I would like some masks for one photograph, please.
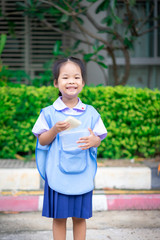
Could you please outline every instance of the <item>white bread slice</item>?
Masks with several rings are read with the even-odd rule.
[[[71,116],[69,116],[63,121],[68,122],[70,123],[70,127],[65,130],[70,130],[79,126],[80,124],[81,126],[81,121],[80,121],[75,118]]]

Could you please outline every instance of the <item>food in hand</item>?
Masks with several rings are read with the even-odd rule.
[[[70,123],[70,127],[66,129],[69,130],[70,130],[79,126],[80,124],[81,126],[81,121],[80,121],[77,119],[71,116],[69,116],[63,121],[68,122]]]

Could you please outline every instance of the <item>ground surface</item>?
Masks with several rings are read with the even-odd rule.
[[[105,212],[95,212],[92,218],[87,221],[87,240],[147,240],[160,239],[160,211],[107,211]],[[0,216],[0,240],[10,240],[14,239],[19,240],[52,240],[52,219],[42,218],[40,212],[32,213],[17,213],[13,214],[1,213]],[[70,218],[67,225],[67,240],[72,240],[72,223]]]

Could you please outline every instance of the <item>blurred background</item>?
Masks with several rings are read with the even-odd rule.
[[[81,58],[85,61],[87,68],[87,85],[127,85],[137,87],[160,88],[160,16],[160,0],[149,1],[129,0],[123,1],[111,0],[85,0],[72,1],[30,0],[6,0],[8,1],[0,0],[0,36],[1,40],[0,55],[1,59],[0,66],[0,77],[1,81],[23,83],[38,86],[51,84],[53,79],[51,68],[54,61],[57,57],[68,56],[73,55]]]
[[[55,59],[71,56],[82,58],[85,63],[87,71],[87,83],[79,97],[84,103],[93,105],[99,112],[108,131],[107,138],[103,140],[98,150],[98,169],[95,181],[95,187],[93,197],[93,211],[120,210],[160,210],[160,204],[160,82],[160,0],[54,0],[0,0],[0,211],[7,213],[29,212],[42,210],[43,198],[43,182],[36,168],[35,153],[36,139],[31,131],[42,108],[52,104],[58,96],[58,91],[53,86],[53,80],[52,67]],[[140,231],[138,238],[129,228],[130,236],[125,239],[151,239],[159,235],[159,213],[146,212],[139,220],[140,211],[133,222],[133,212],[129,212],[129,217],[118,212],[115,217],[122,224],[120,228],[126,228],[128,222],[139,230],[140,222],[144,224],[143,230],[147,236],[143,237]],[[11,233],[16,234],[17,226],[22,226],[23,235],[20,239],[27,235],[23,214],[18,216],[18,225],[15,220],[16,214],[12,217],[9,225],[7,216],[1,214],[1,239],[14,239]],[[113,219],[107,214],[109,221],[105,218],[106,226],[101,220],[103,230],[108,231],[108,224]],[[150,219],[152,223],[149,227],[150,235],[146,231],[146,219]],[[33,221],[39,223],[33,216],[29,215]],[[11,226],[15,224],[8,233],[7,226]],[[44,223],[36,228],[44,229]],[[103,239],[111,239],[107,234]],[[120,232],[117,233],[118,239],[120,239]],[[43,237],[40,231],[39,239]],[[93,238],[98,236],[92,233]],[[95,228],[97,232],[97,222]],[[158,229],[155,233],[156,225]],[[25,239],[35,239],[30,237]],[[27,221],[31,227],[30,221]]]
[[[39,0],[0,0],[0,83],[1,89],[0,100],[0,122],[2,127],[0,131],[0,158],[6,158],[27,160],[35,159],[34,151],[36,142],[31,130],[42,108],[54,102],[58,95],[57,89],[53,89],[53,79],[52,68],[54,61],[58,58],[73,56],[83,59],[87,70],[87,79],[86,86],[80,96],[85,103],[93,105],[100,113],[108,132],[108,136],[102,143],[98,150],[98,157],[111,159],[154,158],[159,157],[160,151],[160,38],[160,0],[151,1],[127,0],[120,1],[110,0],[63,1]]]

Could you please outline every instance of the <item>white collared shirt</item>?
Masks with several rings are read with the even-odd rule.
[[[70,115],[78,115],[84,111],[85,111],[86,107],[86,105],[82,103],[80,99],[78,97],[78,102],[76,106],[72,108],[67,107],[62,100],[60,96],[53,104],[54,108],[59,111],[63,111],[65,114]],[[33,134],[37,137],[38,137],[38,135],[43,133],[44,132],[49,130],[49,127],[46,121],[44,116],[43,111],[42,111],[39,116],[32,130]],[[100,137],[102,141],[107,135],[107,131],[105,127],[101,118],[101,116],[96,123],[94,128],[93,131],[95,135]]]

